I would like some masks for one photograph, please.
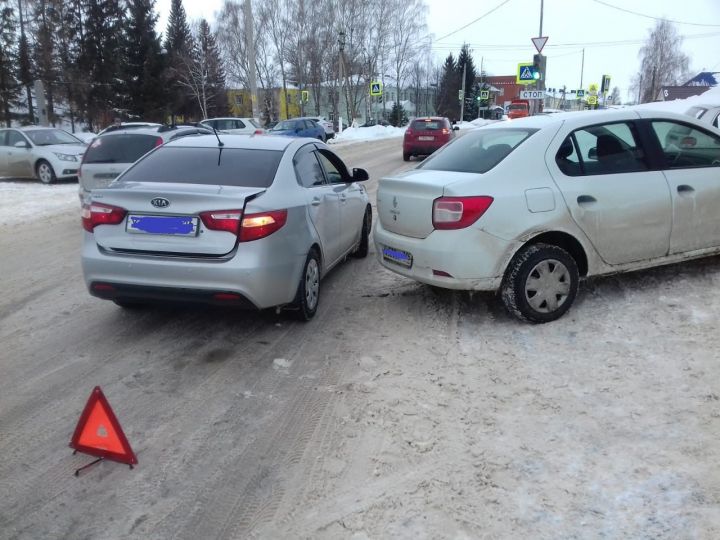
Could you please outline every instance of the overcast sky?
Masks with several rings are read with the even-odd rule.
[[[543,35],[550,37],[543,52],[548,57],[546,86],[574,89],[580,86],[582,48],[586,48],[583,84],[586,89],[590,83],[599,83],[603,74],[611,74],[613,86],[619,86],[623,100],[628,99],[627,93],[631,78],[639,66],[638,51],[656,21],[649,18],[630,14],[605,6],[601,2],[655,17],[662,17],[690,24],[677,24],[680,33],[686,37],[682,48],[690,57],[692,71],[720,71],[720,0],[544,0]],[[457,53],[463,42],[470,43],[478,70],[482,61],[485,70],[492,75],[508,75],[514,73],[519,62],[531,61],[535,50],[529,38],[539,35],[541,0],[427,0],[429,32],[435,36],[432,53],[440,63],[449,52]],[[183,0],[190,21],[204,17],[213,22],[223,0]],[[171,0],[156,0],[160,16],[160,29],[164,31]],[[497,7],[493,13],[446,38],[442,38]]]

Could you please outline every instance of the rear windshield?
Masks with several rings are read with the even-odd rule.
[[[133,163],[145,154],[154,148],[158,142],[162,143],[162,139],[153,135],[131,134],[119,134],[103,137],[99,137],[94,140],[85,153],[84,160],[84,164],[115,163]]]
[[[411,129],[416,130],[440,130],[447,127],[442,120],[432,120],[428,121],[424,120],[415,120],[412,124]]]
[[[536,129],[485,129],[469,133],[446,146],[440,151],[424,161],[418,168],[430,170],[477,173],[485,173],[494,167],[519,145],[538,130]]]
[[[283,151],[244,149],[172,147],[161,147],[146,158],[140,161],[121,177],[122,182],[152,182],[239,186],[244,187],[269,187],[274,179]]]

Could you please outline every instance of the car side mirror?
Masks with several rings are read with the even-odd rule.
[[[460,130],[459,126],[455,125],[452,128],[453,131],[458,131]]]
[[[16,148],[21,148],[25,149],[30,148],[29,144],[27,142],[23,141],[19,141],[13,145]]]
[[[352,175],[352,181],[356,181],[358,182],[365,181],[369,180],[369,176],[366,170],[361,168],[353,168]]]
[[[595,147],[593,147],[589,149],[588,154],[588,159],[595,160],[599,159],[598,158],[597,153],[597,148]]]

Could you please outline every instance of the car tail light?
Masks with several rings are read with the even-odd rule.
[[[442,128],[441,132],[442,132],[443,135],[445,135],[449,134],[449,130],[446,128]]]
[[[78,180],[81,180],[82,178],[82,162],[79,167],[77,172]]]
[[[264,130],[260,129],[256,129],[253,134],[256,135],[262,135],[266,132]]]
[[[89,204],[84,204],[82,210],[82,220],[83,228],[89,232],[93,232],[94,228],[99,225],[115,225],[119,224],[124,220],[127,213],[125,209],[102,203],[93,202]]]
[[[239,231],[240,224],[242,217],[242,210],[233,209],[235,210],[217,210],[199,213],[200,218],[207,229],[211,230],[224,231],[237,235]]]
[[[155,142],[154,147],[158,147],[163,145],[164,142],[162,138],[160,137],[158,137]]]
[[[433,204],[433,213],[432,218],[434,228],[442,230],[466,228],[475,222],[485,213],[492,203],[494,199],[489,196],[475,196],[471,197],[442,197],[435,200]]]
[[[240,242],[246,242],[256,240],[269,236],[284,226],[287,220],[287,210],[277,210],[273,211],[245,215],[242,221],[239,238]]]

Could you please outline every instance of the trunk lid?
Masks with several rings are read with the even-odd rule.
[[[132,182],[122,182],[109,188],[93,191],[92,201],[124,208],[127,212],[126,218],[118,225],[99,225],[94,230],[94,236],[98,245],[105,249],[146,254],[170,254],[204,256],[222,256],[233,250],[237,242],[237,235],[224,231],[210,230],[205,227],[199,217],[200,212],[216,210],[243,210],[247,199],[264,192],[266,188],[256,188],[214,185]],[[172,218],[178,218],[182,225],[178,231],[170,232],[172,226],[178,223]],[[156,201],[161,207],[154,206],[151,201],[163,198],[168,204],[164,208],[161,201]]]
[[[466,173],[414,170],[401,175],[380,179],[377,195],[377,210],[380,221],[384,229],[397,234],[417,238],[426,238],[434,229],[432,221],[433,204],[434,200],[442,196],[446,186],[460,180],[465,180],[470,176],[477,176]]]

